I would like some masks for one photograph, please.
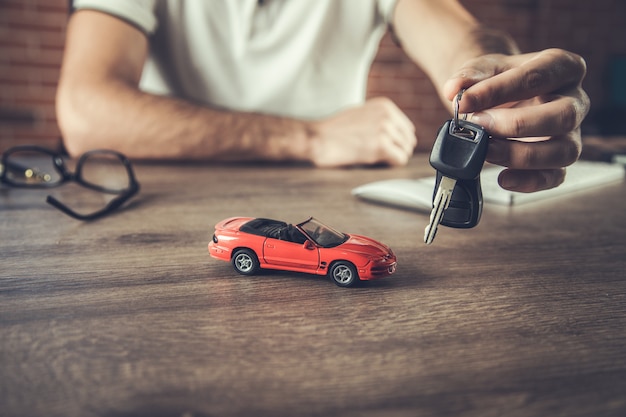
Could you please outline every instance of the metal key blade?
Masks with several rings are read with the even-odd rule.
[[[427,244],[431,244],[435,237],[438,227],[449,204],[455,185],[457,181],[455,179],[443,176],[438,187],[433,204],[433,208],[431,212],[429,223],[425,228],[424,241]]]

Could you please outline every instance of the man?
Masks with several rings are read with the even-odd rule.
[[[490,142],[487,160],[507,167],[499,182],[507,189],[529,192],[554,187],[563,181],[566,166],[577,160],[581,152],[580,125],[589,108],[589,99],[580,86],[586,70],[582,57],[557,49],[522,55],[505,35],[485,29],[455,0],[75,0],[76,9],[68,25],[66,49],[57,98],[58,118],[68,151],[75,155],[92,148],[114,148],[133,158],[171,159],[305,161],[320,167],[372,164],[402,165],[408,161],[416,145],[415,127],[396,105],[385,97],[364,101],[367,73],[381,36],[389,25],[407,54],[431,77],[443,100],[451,101],[460,89],[466,88],[460,107],[461,113],[473,113],[472,120],[486,127],[496,138]]]

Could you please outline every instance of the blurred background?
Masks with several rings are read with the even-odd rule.
[[[626,115],[626,0],[463,0],[463,4],[480,20],[494,28],[509,32],[525,52],[554,47],[564,48],[582,55],[587,60],[588,72],[584,85],[592,101],[592,112],[585,121],[584,133],[595,136],[626,135],[624,124]],[[0,151],[19,143],[38,144],[54,148],[60,147],[60,134],[56,121],[54,100],[64,44],[64,33],[68,15],[69,0],[0,0]],[[449,115],[448,110],[440,101],[427,77],[411,62],[387,35],[382,41],[378,55],[371,71],[368,92],[369,96],[388,96],[402,108],[418,127],[419,150],[429,150],[438,127]]]

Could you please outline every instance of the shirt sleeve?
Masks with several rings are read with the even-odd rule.
[[[155,9],[157,0],[75,0],[73,5],[76,10],[82,9],[97,10],[114,16],[124,20],[132,24],[148,34],[153,34],[157,27],[158,23],[155,13]]]

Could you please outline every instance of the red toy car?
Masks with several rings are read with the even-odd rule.
[[[212,240],[208,245],[208,251],[213,258],[230,261],[237,272],[244,275],[254,275],[261,269],[269,269],[302,272],[320,275],[329,275],[338,286],[348,287],[360,280],[371,280],[391,275],[396,270],[396,257],[389,247],[368,237],[341,233],[311,217],[307,220],[295,226],[282,221],[262,218],[240,217],[232,217],[217,223]]]

